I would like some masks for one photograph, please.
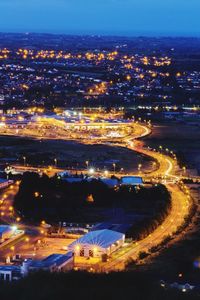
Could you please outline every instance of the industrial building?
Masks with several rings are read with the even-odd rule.
[[[68,271],[73,269],[74,265],[74,256],[72,252],[70,252],[65,255],[59,254],[53,254],[49,256],[42,260],[34,260],[29,263],[29,261],[27,264],[28,268],[28,272],[32,272],[41,270],[51,272]]]
[[[21,268],[20,266],[10,265],[3,265],[5,266],[0,266],[0,280],[3,281],[9,281],[18,280],[22,278]]]
[[[22,265],[17,266],[15,265],[1,265],[0,268],[0,280],[5,281],[9,281],[18,280],[28,275],[29,273],[34,272],[40,271],[55,272],[59,272],[64,271],[64,272],[72,270],[74,266],[74,256],[72,252],[70,252],[65,255],[59,254],[53,254],[47,257],[42,260],[37,260],[27,259],[23,261]]]
[[[137,176],[125,176],[121,178],[121,185],[133,185],[131,186],[142,185],[143,183],[143,181],[141,177]]]
[[[103,254],[109,255],[118,249],[123,246],[125,239],[125,235],[121,233],[110,230],[104,229],[106,230],[102,230],[92,231],[86,234],[82,237],[68,246],[68,249],[73,252],[75,256],[86,257],[93,257],[95,258],[102,257]]]

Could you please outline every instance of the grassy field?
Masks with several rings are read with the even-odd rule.
[[[125,172],[132,171],[137,172],[138,164],[142,164],[147,171],[151,169],[152,165],[152,161],[147,157],[137,154],[130,150],[119,147],[112,147],[108,145],[86,145],[74,142],[55,140],[35,140],[26,138],[6,137],[2,136],[0,139],[0,158],[5,161],[13,158],[19,162],[23,163],[23,156],[26,156],[26,161],[28,164],[45,165],[53,164],[56,157],[58,161],[58,166],[80,168],[80,167],[85,168],[86,166],[85,162],[89,160],[89,165],[99,168],[105,168],[109,170],[113,170],[113,163],[116,163],[116,170],[123,168]]]
[[[180,152],[184,157],[187,165],[192,168],[196,168],[200,170],[200,128],[197,126],[195,126],[184,124],[168,122],[170,123],[163,125],[154,125],[153,131],[151,135],[145,139],[145,140],[149,146],[158,148],[161,144],[165,150],[166,147],[176,152]]]

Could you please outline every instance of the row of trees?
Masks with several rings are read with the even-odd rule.
[[[28,220],[37,221],[44,219],[50,222],[64,221],[77,222],[84,222],[95,221],[99,211],[121,211],[119,209],[129,213],[142,215],[146,217],[148,223],[140,224],[145,227],[151,225],[152,218],[156,220],[155,225],[160,222],[167,212],[170,206],[170,195],[164,186],[160,185],[147,188],[145,187],[131,187],[123,186],[116,189],[112,189],[99,180],[94,180],[90,182],[85,181],[77,183],[68,183],[56,177],[50,178],[44,174],[41,178],[37,173],[25,173],[22,178],[21,184],[18,193],[15,198],[14,205],[17,210]],[[130,234],[132,237],[132,230]]]

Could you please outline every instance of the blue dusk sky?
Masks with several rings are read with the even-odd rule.
[[[0,0],[0,32],[42,32],[57,33],[76,34],[131,35],[137,35],[141,34],[146,35],[194,35],[192,36],[200,35],[200,0]]]

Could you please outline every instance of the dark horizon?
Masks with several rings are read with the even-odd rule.
[[[32,30],[28,31],[18,30],[20,31],[4,30],[0,30],[0,34],[20,34],[24,35],[39,34],[57,35],[74,36],[78,36],[82,37],[87,36],[93,37],[91,36],[100,37],[108,37],[129,38],[137,38],[141,37],[148,38],[200,38],[200,32],[198,33],[183,33],[179,32],[175,33],[159,32],[146,32],[142,31],[142,32],[129,33],[117,32],[119,33],[113,32],[101,33],[97,32],[91,33],[93,32],[82,32],[82,33],[78,31],[71,32],[57,31],[47,31],[43,30],[37,31]]]

